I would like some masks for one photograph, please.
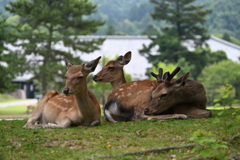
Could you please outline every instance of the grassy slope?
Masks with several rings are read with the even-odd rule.
[[[175,120],[157,121],[156,120],[148,121],[126,122],[112,123],[103,122],[102,126],[92,127],[74,127],[63,129],[42,129],[30,130],[22,129],[22,127],[26,122],[26,120],[20,121],[0,121],[0,131],[1,135],[0,142],[0,159],[51,159],[70,159],[81,159],[94,157],[94,159],[106,159],[98,156],[107,155],[115,155],[127,152],[148,150],[149,149],[170,146],[178,146],[197,143],[199,142],[189,140],[195,131],[203,130],[208,133],[212,133],[219,143],[225,140],[229,143],[229,138],[240,133],[239,120],[232,116],[233,109],[228,111],[220,117],[221,122],[226,119],[227,124],[231,124],[233,127],[226,136],[222,123],[213,123],[214,118],[202,119]],[[170,156],[176,156],[176,159],[188,159],[191,157],[197,157],[199,152],[195,152],[190,149],[181,149],[177,150],[173,150],[159,154],[151,154],[113,157],[110,159],[171,159]],[[238,138],[228,146],[226,155],[222,155],[221,158],[225,158],[240,151],[240,138]],[[211,155],[220,154],[220,149],[211,150]],[[217,118],[217,110],[213,110],[213,116]]]

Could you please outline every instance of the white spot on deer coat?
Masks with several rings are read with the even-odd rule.
[[[130,93],[127,94],[128,98],[129,97],[133,95]]]
[[[115,96],[119,95],[117,94],[119,93],[115,93]]]
[[[68,103],[70,102],[66,99],[62,99],[64,100],[64,102]]]
[[[141,93],[142,93],[142,91],[138,91],[137,94],[137,95]]]
[[[123,89],[124,88],[119,88],[119,91],[122,91]]]

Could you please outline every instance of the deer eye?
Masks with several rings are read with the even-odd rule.
[[[108,70],[110,70],[114,69],[114,67],[108,67]]]
[[[82,79],[83,77],[84,76],[80,76],[76,79]]]
[[[163,98],[167,96],[167,94],[162,94],[160,98]]]

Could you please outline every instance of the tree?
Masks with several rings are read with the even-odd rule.
[[[222,39],[226,40],[227,41],[231,42],[231,37],[228,35],[230,34],[224,33],[222,37]]]
[[[210,52],[210,50],[208,47],[204,47],[205,42],[209,37],[206,30],[203,25],[205,21],[205,16],[211,12],[210,10],[205,10],[203,5],[199,6],[193,5],[194,0],[150,0],[155,6],[154,11],[155,12],[151,14],[154,20],[162,21],[167,22],[165,26],[161,28],[161,31],[156,37],[150,36],[152,42],[149,46],[143,45],[143,49],[140,50],[141,55],[147,58],[149,62],[156,66],[157,62],[174,63],[179,63],[180,58],[185,58],[185,61],[190,63],[188,64],[195,67],[192,70],[192,75],[195,80],[198,75],[206,64],[210,63],[212,58],[208,55],[215,57],[216,55]],[[227,56],[223,54],[222,56],[218,57],[219,59],[216,58],[216,61],[224,60]],[[153,48],[158,46],[158,49],[153,53]],[[189,49],[190,44],[193,49]],[[185,45],[188,44],[188,47]]]
[[[63,82],[63,75],[65,72],[65,67],[60,63],[65,57],[73,62],[77,64],[82,63],[78,55],[73,55],[74,52],[78,51],[88,53],[98,49],[100,44],[104,41],[104,39],[82,40],[78,38],[78,35],[88,35],[97,31],[97,27],[103,25],[105,22],[89,19],[87,17],[96,11],[96,6],[87,0],[74,0],[70,1],[66,0],[61,1],[51,0],[34,0],[30,1],[24,0],[18,0],[15,2],[10,2],[10,5],[5,7],[9,12],[20,16],[20,21],[18,25],[18,33],[16,36],[16,41],[11,45],[20,46],[22,51],[23,49],[22,55],[31,57],[28,61],[28,71],[34,74],[33,79],[37,79],[41,80],[42,89],[42,94],[45,94],[49,88],[48,82],[52,81],[56,82]],[[58,49],[56,44],[62,44],[66,49],[65,51]]]
[[[202,45],[209,37],[207,34],[207,30],[202,26],[205,22],[205,16],[211,12],[211,10],[204,10],[204,5],[199,6],[193,5],[194,0],[160,0],[162,1],[156,0],[151,0],[151,1],[155,6],[155,11],[152,15],[153,19],[156,20],[165,21],[171,25],[171,28],[173,28],[177,31],[178,37],[180,41],[189,40],[193,40],[196,46],[197,45]]]
[[[109,25],[108,28],[107,33],[105,34],[110,35],[115,35],[116,32],[114,26],[113,25]]]
[[[142,32],[143,35],[146,35],[150,36],[151,35],[152,36],[157,34],[158,32],[158,30],[154,24],[148,24],[146,28],[146,30],[145,28]]]
[[[227,61],[223,61],[209,65],[203,69],[197,80],[202,83],[205,87],[207,91],[207,97],[210,104],[212,105],[215,98],[220,98],[216,96],[219,96],[217,92],[216,92],[220,87],[225,85],[226,84],[230,84],[234,87],[236,94],[236,98],[240,99],[240,83],[239,85],[240,74],[239,67],[240,69],[240,64],[232,61],[230,60],[225,60]]]
[[[0,18],[0,93],[4,93],[8,92],[13,91],[15,86],[12,82],[12,80],[19,74],[17,73],[21,73],[21,65],[25,63],[24,62],[25,58],[21,56],[16,52],[10,53],[6,47],[5,48],[6,43],[11,41],[11,34],[13,30],[12,26],[6,23],[6,19],[4,19]]]

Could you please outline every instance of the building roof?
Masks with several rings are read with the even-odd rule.
[[[152,66],[144,57],[140,55],[139,50],[143,48],[143,44],[147,45],[148,46],[151,42],[151,40],[147,38],[149,37],[147,36],[79,36],[79,38],[84,39],[106,38],[106,39],[101,47],[100,45],[100,50],[95,51],[92,53],[88,54],[77,52],[75,54],[80,56],[84,61],[90,61],[98,57],[99,56],[105,56],[111,59],[113,59],[118,55],[123,55],[129,51],[133,52],[132,53],[132,59],[129,64],[124,67],[124,68],[126,72],[127,73],[131,74],[134,79],[144,79],[146,78],[145,73],[147,68]],[[234,61],[238,62],[238,57],[240,57],[240,46],[238,46],[229,42],[223,40],[213,36],[211,36],[209,40],[207,42],[212,51],[222,50],[226,53],[228,58]],[[66,48],[60,43],[55,46],[56,47],[62,50],[66,50]],[[101,66],[99,64],[94,73],[94,74],[101,70]],[[17,77],[20,78],[24,78],[24,76],[22,77]]]

